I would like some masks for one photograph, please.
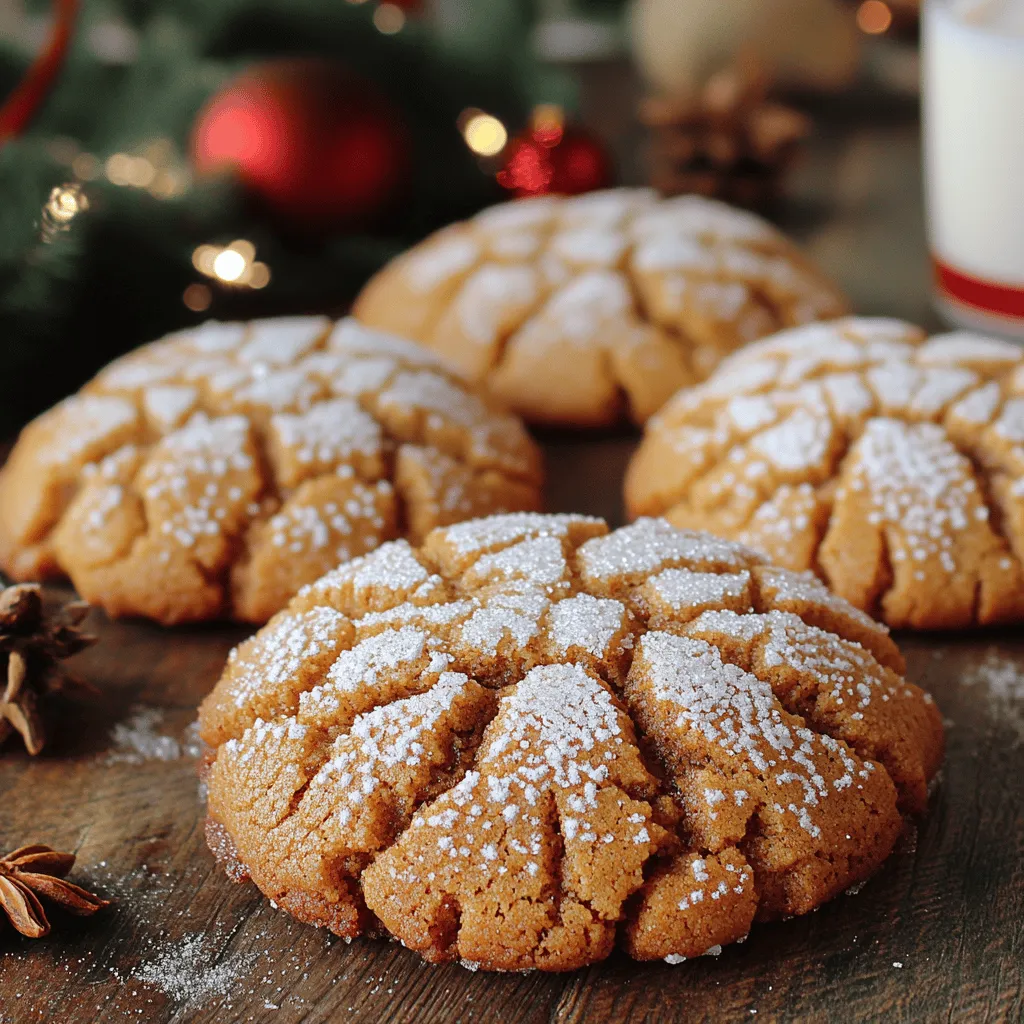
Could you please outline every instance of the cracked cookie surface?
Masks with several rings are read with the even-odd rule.
[[[417,340],[443,355],[470,380],[481,383],[531,423],[589,427],[613,424],[627,417],[641,424],[680,387],[704,378],[724,355],[743,344],[791,325],[842,315],[847,305],[839,293],[782,234],[761,218],[712,200],[691,196],[662,200],[649,190],[619,188],[571,198],[543,197],[505,203],[439,232],[396,259],[371,280],[355,303],[354,314],[364,322]]]
[[[648,518],[612,533],[599,518],[523,513],[476,520],[432,531],[419,549],[399,540],[333,571],[301,591],[275,619],[231,654],[223,676],[200,710],[201,734],[213,751],[208,781],[209,844],[234,879],[251,878],[267,897],[296,917],[348,937],[384,931],[427,958],[498,970],[568,970],[605,958],[617,943],[635,958],[681,960],[743,938],[755,920],[804,913],[871,875],[889,855],[906,814],[921,814],[943,750],[941,718],[929,697],[902,677],[903,660],[886,629],[808,576],[775,567],[749,548]]]
[[[165,623],[227,617],[263,623],[301,587],[329,569],[399,536],[420,539],[436,526],[492,512],[539,508],[541,476],[540,454],[517,419],[491,408],[425,349],[345,320],[335,324],[323,317],[293,317],[238,323],[210,322],[150,344],[110,364],[81,390],[26,426],[0,475],[0,566],[17,580],[69,576],[81,595],[114,615],[143,615]]]
[[[777,564],[796,570],[812,570],[837,594],[896,628],[941,629],[1024,621],[1024,351],[1013,344],[962,332],[926,338],[920,329],[898,321],[862,318],[806,326],[763,340],[729,358],[703,385],[679,392],[648,425],[644,441],[630,464],[624,488],[630,515],[661,515],[677,525],[712,531],[766,552]]]

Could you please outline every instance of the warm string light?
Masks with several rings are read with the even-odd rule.
[[[89,200],[79,183],[66,183],[52,189],[42,212],[42,236],[45,241],[50,241],[58,234],[68,229],[76,216],[89,208]]]
[[[68,167],[79,181],[92,181],[102,177],[115,186],[140,189],[159,199],[171,199],[183,194],[190,185],[190,174],[186,164],[178,155],[173,142],[165,138],[154,140],[135,152],[115,152],[102,161],[95,155],[83,150],[74,139],[58,137],[49,141],[46,147],[53,158]]]
[[[406,18],[404,11],[396,4],[384,2],[375,9],[372,18],[374,26],[383,34],[392,35],[401,31],[405,24]]]
[[[196,270],[219,283],[232,287],[264,288],[270,282],[270,270],[266,264],[255,259],[256,253],[255,246],[248,240],[238,239],[225,246],[210,244],[200,245],[193,251],[192,262]]]
[[[392,35],[401,31],[406,23],[406,15],[403,9],[396,3],[382,2],[375,8],[372,17],[372,21],[376,29],[383,34]],[[364,4],[368,0],[346,0],[350,5],[357,6]]]
[[[99,177],[102,171],[102,165],[97,157],[90,153],[80,152],[73,157],[70,164],[71,169],[77,178],[83,181],[92,181]]]
[[[889,5],[881,0],[865,0],[859,6],[856,17],[858,26],[864,33],[876,35],[885,33],[893,23],[893,15]]]
[[[148,187],[154,179],[156,174],[156,169],[149,160],[141,156],[137,157],[124,153],[116,153],[108,157],[104,165],[104,171],[107,178],[111,183],[122,187],[129,186],[142,189]]]
[[[501,153],[508,141],[508,132],[503,123],[496,117],[474,108],[470,108],[462,112],[459,119],[459,128],[466,144],[471,151],[480,157],[493,157]]]
[[[187,189],[189,177],[184,164],[177,159],[173,144],[168,139],[158,139],[136,153],[118,152],[110,155],[102,165],[103,175],[113,184],[120,187],[131,187],[146,191],[159,199],[171,199],[181,194]]]

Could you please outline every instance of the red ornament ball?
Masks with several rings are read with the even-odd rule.
[[[512,140],[506,151],[504,166],[497,176],[499,183],[518,196],[533,196],[553,193],[571,195],[608,187],[612,182],[612,165],[608,152],[601,142],[582,129],[544,120],[536,120],[527,133]]]
[[[337,64],[319,58],[268,62],[250,68],[211,97],[199,115],[193,130],[191,146],[193,165],[199,174],[234,170],[249,192],[277,214],[301,227],[352,227],[373,223],[396,199],[409,177],[412,156],[407,132],[398,111],[371,81]]]

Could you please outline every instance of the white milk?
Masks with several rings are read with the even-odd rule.
[[[930,245],[936,262],[939,306],[953,319],[971,326],[986,326],[1024,339],[1024,0],[925,0],[923,18],[923,75],[925,178]]]

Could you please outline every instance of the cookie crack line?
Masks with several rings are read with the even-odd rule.
[[[268,897],[303,920],[355,938],[373,921],[429,960],[462,960],[490,970],[568,970],[604,958],[617,942],[638,958],[684,959],[744,936],[755,918],[804,913],[873,873],[892,849],[906,811],[918,812],[942,754],[942,723],[932,701],[888,667],[903,664],[885,629],[805,575],[774,568],[751,549],[648,519],[614,532],[596,518],[522,513],[438,528],[417,548],[394,541],[307,586],[273,622],[233,653],[226,672],[200,710],[201,734],[215,752],[208,780],[211,843],[235,876],[248,875]]]
[[[894,626],[930,629],[1024,621],[1024,488],[1015,482],[1024,475],[1024,354],[1011,344],[962,332],[928,339],[917,327],[894,320],[853,318],[780,332],[730,356],[704,384],[677,393],[650,424],[626,474],[625,497],[629,514],[663,514],[680,527],[709,529],[762,550],[786,568],[813,570],[842,596]]]
[[[85,388],[26,427],[0,475],[0,565],[15,578],[69,578],[83,596],[114,614],[144,615],[169,623],[226,616],[264,622],[302,586],[335,565],[405,533],[418,541],[435,526],[488,512],[538,508],[542,478],[540,453],[519,421],[487,403],[432,354],[410,343],[344,320],[334,323],[322,317],[288,317],[244,323],[205,323],[139,349],[108,366]],[[397,518],[400,497],[407,525]]]

